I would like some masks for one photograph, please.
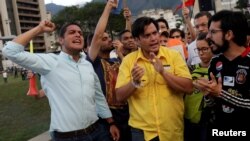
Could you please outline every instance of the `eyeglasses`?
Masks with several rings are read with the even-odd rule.
[[[203,47],[199,48],[196,48],[193,50],[197,53],[201,53],[199,52],[206,53],[208,52],[210,47]]]
[[[176,36],[171,36],[171,38],[180,38],[182,36],[178,35]]]
[[[214,29],[208,30],[208,33],[211,34],[215,34],[220,31],[223,31],[221,29],[215,30],[216,29]]]

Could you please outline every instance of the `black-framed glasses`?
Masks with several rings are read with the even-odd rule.
[[[196,48],[193,50],[197,53],[202,52],[203,53],[207,53],[208,52],[210,47],[202,47],[200,48]]]
[[[207,33],[212,34],[216,34],[218,32],[223,31],[220,29],[215,30],[217,29],[212,29],[207,31],[209,32]]]

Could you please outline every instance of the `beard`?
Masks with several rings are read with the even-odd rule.
[[[210,40],[210,43],[214,45],[215,47],[212,48],[212,53],[214,54],[218,54],[223,53],[228,50],[229,46],[229,42],[223,38],[223,44],[221,45],[215,43],[214,41]]]
[[[116,48],[112,46],[108,47],[101,47],[101,51],[105,53],[109,53],[110,52],[114,49]]]

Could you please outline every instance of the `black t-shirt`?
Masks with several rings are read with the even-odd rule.
[[[220,76],[222,80],[222,86],[223,92],[222,96],[214,99],[215,103],[214,107],[215,113],[214,127],[216,128],[228,130],[232,129],[239,130],[249,130],[250,128],[250,70],[250,50],[246,48],[246,51],[241,55],[232,60],[228,60],[223,54],[216,56],[212,59],[208,72],[212,72],[215,77],[216,77],[217,81]]]

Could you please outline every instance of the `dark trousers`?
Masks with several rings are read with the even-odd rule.
[[[99,124],[98,123],[98,128],[91,133],[90,134],[74,136],[67,138],[59,138],[55,136],[55,132],[51,132],[50,134],[52,139],[52,141],[112,141],[110,137],[110,135],[109,130],[105,130],[107,129],[103,126]]]
[[[145,141],[144,137],[144,133],[143,130],[134,128],[131,128],[132,140],[133,141]],[[156,137],[150,140],[151,141],[160,141],[159,138],[159,136]]]

